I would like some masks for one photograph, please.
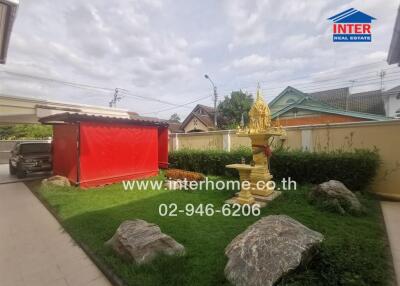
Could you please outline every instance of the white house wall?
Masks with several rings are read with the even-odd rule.
[[[400,110],[400,94],[398,99],[397,96],[399,95],[395,94],[391,94],[390,96],[386,98],[385,102],[386,114],[387,112],[386,116],[391,117],[396,117],[396,111]],[[400,118],[400,112],[397,116],[397,118]]]
[[[206,125],[205,125],[199,120],[194,117],[193,117],[184,128],[185,133],[189,132],[193,130],[209,131],[208,130],[208,129]]]

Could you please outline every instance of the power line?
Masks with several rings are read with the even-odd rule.
[[[321,90],[329,88],[331,89],[335,87],[349,87],[345,85],[353,81],[352,87],[370,85],[381,83],[383,86],[383,76],[379,80],[378,76],[364,76],[368,74],[377,73],[370,71],[359,74],[363,76],[356,78],[351,78],[344,81],[339,81],[337,80],[349,75],[344,75],[338,78],[315,81],[308,83],[301,83],[295,84],[296,87],[300,87],[308,92],[317,90]],[[114,97],[117,93],[115,89],[107,87],[67,81],[35,75],[3,70],[0,70],[0,72],[16,76],[26,77],[28,78],[45,81],[59,83],[70,87],[93,90],[97,90],[107,92],[114,91]],[[178,104],[156,98],[136,94],[129,90],[117,88],[121,95],[138,98],[144,100],[157,102],[173,106],[170,108],[163,109],[153,112],[143,113],[146,114],[157,113],[184,107],[189,109],[188,105],[209,98],[209,96],[199,98],[193,101],[182,104]],[[400,78],[396,76],[400,71],[396,71],[388,73],[385,72],[399,67],[394,67],[380,70],[385,73],[385,82],[400,81]],[[279,89],[283,90],[287,85],[285,86],[262,89],[264,91]],[[371,63],[371,64],[356,66],[348,68],[348,70],[370,65],[377,63]],[[304,77],[298,77],[297,79],[302,78],[306,78]],[[225,94],[224,96],[229,96],[229,94]],[[288,82],[295,80],[296,79],[292,79]],[[276,97],[274,96],[265,96],[268,97]]]
[[[167,101],[161,100],[156,98],[143,96],[136,94],[134,94],[128,90],[126,90],[123,92],[123,96],[124,95],[132,97],[140,98],[149,101],[153,101],[169,105],[174,106],[181,106],[178,104]]]
[[[333,89],[344,87],[348,87],[351,82],[351,80],[347,80],[349,81],[341,82],[334,82],[327,84],[323,86],[315,86],[311,85],[306,87],[303,87],[304,90],[311,91]],[[378,78],[364,77],[366,78],[360,78],[357,80],[355,80],[355,84],[352,84],[352,87],[359,86],[360,83],[378,84],[382,81]],[[400,80],[400,76],[398,75],[394,75],[386,78],[395,80],[397,79]]]
[[[336,81],[333,79],[331,79],[332,82],[321,85],[322,84],[315,84],[311,83],[307,85],[303,85],[300,89],[310,91],[321,90],[340,88],[347,87],[352,81],[352,79],[343,81]],[[381,79],[377,76],[369,76],[367,77],[362,77],[356,78],[355,83],[359,83],[368,82],[371,84],[379,84]],[[388,74],[387,73],[385,78],[388,79],[394,79],[392,80],[400,79],[398,75],[400,71],[398,72],[393,72]],[[283,86],[273,88],[283,90],[288,86],[287,85]],[[271,88],[265,88],[261,91],[266,92],[272,90]],[[298,88],[297,84],[294,87]],[[353,87],[358,85],[352,85]],[[254,91],[250,91],[251,94]]]
[[[384,59],[383,61],[379,61],[367,64],[353,66],[351,67],[339,69],[335,69],[335,72],[339,72],[343,73],[343,71],[361,70],[361,68],[363,67],[370,66],[378,64],[385,63]],[[305,76],[298,77],[289,79],[288,82],[290,82],[301,79],[306,79],[311,77],[312,75],[312,73]],[[324,71],[316,74],[319,76],[321,76],[321,75],[332,71]],[[270,81],[258,81],[261,83],[270,83]],[[398,67],[391,67],[393,68],[388,68],[387,70],[396,68]],[[365,68],[362,69],[363,70],[365,70]]]
[[[0,72],[8,74],[15,76],[25,77],[28,78],[35,79],[43,81],[53,82],[63,84],[69,86],[80,88],[89,89],[94,89],[106,91],[114,91],[114,89],[106,87],[97,86],[86,84],[73,82],[65,81],[57,79],[46,77],[29,74],[22,73],[10,71],[2,70],[0,70]]]
[[[15,76],[17,76],[29,78],[44,81],[57,83],[77,88],[88,89],[94,90],[93,89],[110,92],[115,91],[115,89],[107,87],[98,86],[80,83],[65,81],[57,79],[40,76],[29,74],[22,73],[3,70],[0,70],[1,72]],[[151,97],[147,96],[142,96],[134,93],[126,89],[118,88],[118,91],[124,95],[132,97],[140,98],[145,100],[158,102],[160,103],[167,104],[173,106],[180,106],[177,104],[170,102]],[[115,98],[108,104],[115,106],[116,103]],[[117,101],[121,99],[120,97],[116,98]]]
[[[142,114],[154,114],[162,112],[171,110],[176,109],[182,107],[186,107],[187,105],[195,103],[200,101],[206,99],[210,98],[210,96],[206,96],[206,97],[199,98],[193,101],[185,103],[186,104],[182,104],[176,107],[169,108],[156,111],[152,112],[144,113]]]
[[[335,77],[335,78],[326,79],[311,81],[307,82],[293,83],[293,79],[286,81],[289,83],[285,86],[292,85],[296,87],[300,87],[310,85],[317,85],[325,83],[331,81],[336,81],[339,79],[347,79],[344,81],[349,81],[349,75],[347,74],[343,74],[343,75]],[[266,91],[271,90],[282,89],[282,86],[274,86],[272,87],[265,88],[262,90]],[[358,75],[376,74],[376,70],[374,71],[365,72],[357,74]],[[393,67],[391,68],[383,69],[383,71],[387,71],[395,69],[400,70],[399,67]],[[249,87],[246,88],[247,87],[243,87],[240,89],[244,90],[249,89]],[[253,86],[250,87],[251,88],[253,88]]]
[[[0,70],[1,72],[16,76],[21,76],[30,78],[44,81],[48,81],[62,84],[73,87],[80,88],[94,89],[106,91],[114,91],[114,88],[108,87],[98,86],[87,84],[68,81],[52,78],[24,73],[17,72],[4,70]],[[145,99],[150,99],[154,101],[171,105],[177,105],[171,102],[163,101],[154,98],[146,97],[133,94],[128,90],[125,90],[133,96]],[[343,69],[336,71],[350,70],[359,69],[362,67],[368,66],[375,65],[379,63],[383,63],[385,61],[379,61],[377,62],[355,66]],[[287,82],[291,82],[295,80],[304,78],[308,78],[310,76],[301,76],[303,77],[292,78]],[[326,79],[324,80],[314,81],[311,83],[324,82],[329,81],[333,79]],[[393,69],[398,67],[391,67],[393,68],[381,69],[385,71]],[[297,86],[306,84],[308,83],[300,83],[295,85]],[[276,89],[280,87],[267,88],[270,89]],[[259,81],[262,83],[269,82],[267,81]],[[325,71],[321,73],[326,73]],[[246,89],[245,87],[241,89]]]

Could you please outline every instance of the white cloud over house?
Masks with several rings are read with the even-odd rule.
[[[149,97],[180,104],[211,95],[199,103],[212,105],[210,84],[202,77],[207,72],[217,85],[222,97],[235,89],[254,90],[259,81],[264,88],[285,86],[296,78],[319,79],[332,75],[332,71],[357,65],[378,62],[376,70],[385,65],[384,61],[389,46],[398,0],[385,1],[385,6],[380,0],[356,1],[303,1],[299,0],[271,1],[258,0],[250,1],[231,0],[221,1],[178,1],[136,0],[111,2],[106,0],[88,1],[35,0],[21,2],[10,45],[7,65],[0,69],[89,84],[113,89],[117,87],[127,89],[131,94],[124,97],[118,106],[149,115],[165,117],[176,111],[183,117],[190,111],[191,106],[160,113],[154,111],[165,109],[166,105],[134,96]],[[0,72],[0,93],[80,102],[91,104],[107,105],[112,95],[110,91],[80,89],[47,81],[41,81]],[[372,15],[378,19],[373,25],[373,43],[332,43],[330,23],[327,18],[341,11],[353,7]],[[277,89],[266,93],[269,98],[280,91]]]

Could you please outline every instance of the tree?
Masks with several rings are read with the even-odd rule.
[[[175,113],[171,115],[169,121],[172,122],[180,123],[180,118],[178,114],[176,113]]]
[[[225,96],[224,100],[218,104],[218,117],[219,115],[218,123],[219,127],[223,129],[229,129],[236,128],[240,124],[242,113],[245,121],[248,122],[248,113],[252,105],[253,101],[253,96],[244,92],[240,90],[241,91],[233,91],[230,96]]]
[[[34,124],[17,124],[15,125],[6,125],[0,126],[0,139],[43,139],[52,136],[52,127],[48,125]]]

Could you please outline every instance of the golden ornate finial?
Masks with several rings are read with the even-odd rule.
[[[245,135],[246,134],[250,135],[251,134],[255,135],[260,134],[274,134],[274,136],[279,136],[283,134],[283,130],[278,119],[273,125],[271,119],[271,112],[268,105],[264,100],[262,94],[262,90],[258,82],[258,87],[256,93],[256,99],[253,104],[249,112],[249,122],[248,127],[245,127],[242,119],[240,124],[237,129],[237,134]]]
[[[265,102],[262,96],[260,85],[258,84],[256,101],[254,103],[250,110],[249,115],[249,128],[251,133],[257,133],[262,132],[268,130],[271,125],[271,114],[268,106]]]
[[[262,97],[261,92],[260,83],[258,81],[256,95],[256,100],[262,99],[260,98]]]

